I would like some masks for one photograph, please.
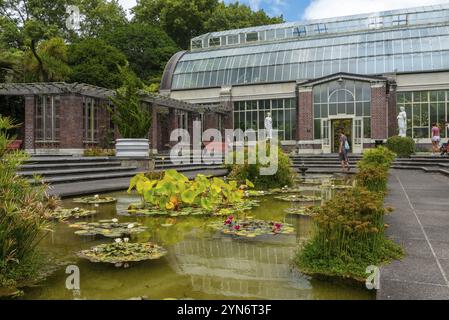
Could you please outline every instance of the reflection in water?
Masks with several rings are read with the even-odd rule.
[[[25,289],[25,299],[71,299],[75,296],[65,288],[65,264],[76,264],[81,270],[81,293],[75,298],[88,299],[127,299],[135,297],[147,297],[151,299],[175,298],[182,299],[373,299],[375,294],[359,287],[312,279],[299,273],[292,268],[291,260],[300,243],[309,238],[313,230],[310,218],[288,215],[283,211],[287,208],[300,205],[275,200],[271,197],[261,198],[261,206],[251,211],[250,215],[258,219],[275,220],[292,224],[296,230],[296,234],[284,235],[263,236],[253,239],[238,239],[220,234],[207,227],[209,222],[225,218],[185,217],[177,218],[173,227],[163,227],[166,218],[146,217],[117,217],[121,221],[128,222],[137,221],[149,227],[146,232],[133,237],[132,241],[153,241],[165,247],[168,251],[167,256],[159,260],[134,264],[128,269],[115,268],[109,265],[96,264],[76,258],[75,252],[112,240],[76,236],[66,224],[60,223],[54,224],[54,232],[48,235],[40,246],[42,250],[62,262],[64,266],[39,286]],[[97,208],[99,213],[86,221],[114,218],[131,203],[136,202],[137,198],[124,193],[111,194],[119,199],[117,204],[103,205]],[[327,200],[334,191],[307,184],[304,194],[320,196]],[[76,206],[69,200],[65,200],[64,205],[69,208]]]

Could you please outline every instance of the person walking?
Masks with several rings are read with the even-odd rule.
[[[343,129],[340,132],[339,156],[340,158],[343,173],[345,171],[349,172],[350,169],[349,164],[348,153],[350,148],[347,137],[346,136]]]
[[[440,129],[437,124],[438,123],[433,123],[432,128],[432,156],[436,156],[434,155],[439,152],[439,145],[441,140]]]

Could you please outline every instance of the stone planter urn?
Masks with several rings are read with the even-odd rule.
[[[117,139],[115,147],[116,147],[116,157],[133,158],[145,158],[149,157],[149,139]]]

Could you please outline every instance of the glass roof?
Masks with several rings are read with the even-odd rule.
[[[243,45],[256,42],[281,41],[287,39],[318,36],[331,33],[342,33],[369,30],[372,29],[398,27],[405,25],[420,25],[447,21],[449,17],[449,4],[437,5],[381,12],[364,14],[333,18],[262,26],[209,33],[193,38],[191,42],[191,46],[192,50],[214,49],[222,47]]]
[[[290,39],[279,41],[258,43],[204,50],[196,50],[185,53],[176,65],[172,80],[171,89],[183,89],[217,87],[225,85],[236,85],[303,80],[317,78],[339,72],[373,75],[397,72],[413,72],[449,69],[449,5],[425,7],[424,11],[435,16],[431,23],[412,25],[408,15],[396,18],[404,24],[393,28],[380,27],[382,19],[374,20],[378,27],[354,32],[326,34],[319,36]],[[368,15],[363,15],[344,18],[334,19],[340,21],[348,21],[352,18]],[[410,9],[411,13],[419,9]],[[433,8],[440,8],[436,12]]]

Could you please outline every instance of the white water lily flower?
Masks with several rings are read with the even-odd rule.
[[[99,195],[97,194],[95,195],[94,196],[95,199],[99,199]]]
[[[99,204],[94,204],[94,207],[99,207]]]
[[[122,239],[120,238],[116,238],[115,241],[117,243],[121,243],[122,241]]]
[[[123,264],[120,262],[118,263],[117,264],[116,262],[115,267],[122,267]]]
[[[134,228],[134,224],[130,224],[126,227],[129,229],[130,229]]]
[[[126,268],[130,267],[129,266],[128,262],[127,264],[126,262],[123,267]]]
[[[115,218],[111,220],[112,222],[117,223],[118,221],[119,220]]]
[[[129,240],[129,238],[124,238],[123,240],[126,244]]]
[[[80,209],[81,208],[77,207],[72,210],[76,211],[79,211]]]

